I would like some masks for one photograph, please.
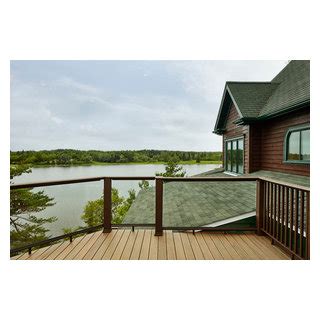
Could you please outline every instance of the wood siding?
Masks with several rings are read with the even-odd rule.
[[[310,122],[310,107],[280,117],[247,126],[239,126],[233,123],[240,117],[234,105],[231,105],[226,121],[226,129],[223,135],[223,162],[225,166],[225,141],[237,137],[244,136],[244,174],[260,170],[267,170],[309,176],[310,174],[310,166],[307,164],[292,164],[284,163],[283,159],[284,155],[284,140],[287,130],[292,127],[302,124]]]
[[[232,104],[229,111],[226,121],[226,129],[223,135],[223,163],[225,168],[225,141],[229,139],[235,138],[243,136],[244,138],[244,173],[248,173],[249,165],[249,126],[241,126],[234,124],[234,120],[235,121],[240,118],[239,114],[235,106]]]
[[[284,163],[283,159],[284,157],[284,141],[287,130],[292,127],[302,124],[310,122],[310,108],[305,108],[305,109],[297,111],[293,113],[272,119],[256,125],[251,125],[251,145],[252,159],[249,171],[251,172],[259,170],[269,170],[308,176],[310,175],[310,168],[309,164],[292,164]]]

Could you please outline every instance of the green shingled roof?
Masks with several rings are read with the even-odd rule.
[[[227,86],[230,91],[232,96],[241,112],[242,116],[246,118],[257,117],[259,116],[261,110],[266,104],[271,95],[273,94],[279,85],[280,84],[275,83],[253,82],[227,82]]]
[[[231,181],[218,182],[168,182],[164,184],[163,207],[163,223],[165,227],[198,227],[220,222],[221,223],[227,219],[232,219],[251,212],[255,212],[256,200],[256,182]],[[141,190],[127,213],[123,222],[128,224],[151,223],[155,223],[155,188],[151,187],[147,190]],[[308,187],[310,183],[310,178],[308,177],[269,171],[258,171],[244,176],[256,176],[270,178],[277,181],[291,183]],[[214,170],[197,175],[199,176],[226,177],[231,177],[220,170]]]
[[[266,104],[261,110],[259,116],[264,116],[275,113],[280,111],[305,102],[310,100],[310,61],[291,61],[272,81],[272,83],[279,83],[277,88],[270,97]]]
[[[239,113],[240,121],[251,121],[263,119],[274,116],[279,113],[288,112],[310,101],[310,61],[296,60],[292,60],[271,82],[227,82],[225,88],[221,104],[214,131],[219,134],[224,129],[226,122],[226,118],[232,101],[235,105]]]
[[[168,182],[164,184],[163,205],[163,225],[166,227],[198,227],[236,217],[243,214],[255,211],[256,186],[255,182],[226,182],[222,183],[216,182]],[[150,223],[154,223],[155,219],[155,187],[145,190],[141,190],[127,213],[123,222],[129,224]]]

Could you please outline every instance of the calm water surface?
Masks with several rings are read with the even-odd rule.
[[[103,181],[94,182],[36,188],[34,188],[34,191],[44,190],[47,195],[54,198],[55,205],[47,208],[43,211],[36,214],[40,217],[56,216],[59,220],[46,226],[50,230],[48,234],[55,236],[62,234],[62,229],[72,227],[83,226],[81,215],[85,206],[88,201],[97,199],[102,196],[103,185]],[[101,176],[154,176],[156,172],[164,172],[165,165],[151,164],[145,165],[121,165],[99,166],[50,167],[42,168],[33,168],[31,173],[22,175],[13,179],[13,183],[20,183],[70,179],[83,178]],[[128,189],[133,189],[139,192],[138,181],[113,181],[113,187],[117,188],[122,196],[128,196]],[[207,164],[197,164],[193,165],[182,165],[188,176],[211,170],[220,166],[215,164],[205,165]],[[151,186],[154,183],[150,182]]]

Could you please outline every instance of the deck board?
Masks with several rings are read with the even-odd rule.
[[[94,260],[101,260],[104,254],[111,242],[114,237],[117,233],[118,230],[113,230],[109,233],[107,233],[103,234],[103,240],[97,251],[95,253],[92,258]]]
[[[164,235],[165,236],[158,237],[158,255],[157,259],[160,260],[167,260],[167,255],[166,240],[166,236]]]
[[[31,253],[24,253],[10,258],[13,260],[99,260],[103,259],[110,260],[223,260],[232,260],[236,259],[247,260],[251,259],[260,260],[287,260],[291,258],[276,246],[271,244],[271,240],[264,236],[258,236],[253,233],[239,233],[235,234],[227,233],[197,232],[194,234],[190,232],[185,232],[165,231],[162,237],[154,236],[154,230],[141,228],[134,231],[130,229],[114,229],[109,233],[104,233],[100,231],[78,237],[71,242],[67,240],[45,247],[36,250]]]
[[[213,241],[208,233],[201,233],[201,234],[209,249],[211,253],[214,260],[223,260],[224,258],[221,254],[216,245],[214,241]]]
[[[186,260],[186,257],[182,242],[181,238],[180,233],[173,233],[173,237],[175,246],[176,258],[178,260]]]
[[[151,237],[154,236],[151,230],[145,230],[144,237],[143,241],[139,258],[139,260],[148,260],[149,254],[150,245]]]
[[[86,254],[97,240],[101,234],[103,232],[96,232],[85,244],[77,254],[75,255],[74,260],[82,260]]]
[[[158,256],[158,238],[160,237],[154,236],[151,237],[150,245],[149,256],[149,260],[157,260]]]
[[[167,249],[167,259],[170,260],[176,260],[176,252],[175,247],[174,240],[172,232],[166,231],[165,232],[166,241]]]
[[[192,247],[189,240],[187,233],[181,233],[180,235],[184,249],[184,250],[186,257],[187,260],[195,260],[195,257],[193,252]]]
[[[195,235],[195,237],[199,245],[200,249],[202,252],[203,256],[205,260],[214,260],[214,258],[212,254],[205,241],[201,232],[197,232]]]
[[[66,240],[62,242],[61,245],[57,248],[51,253],[47,256],[46,256],[45,260],[55,260],[61,252],[63,252],[67,247],[68,245],[69,247],[70,241],[68,240]]]
[[[111,260],[120,260],[122,253],[125,247],[128,240],[128,238],[130,234],[130,230],[125,230],[117,247],[112,256]]]
[[[134,243],[130,257],[130,260],[139,260],[141,249],[143,242],[143,241],[145,230],[141,229],[137,231],[137,235]]]
[[[136,239],[137,233],[138,232],[131,232],[128,239],[125,247],[123,251],[120,259],[123,260],[129,260],[131,255],[132,250]]]
[[[204,256],[203,255],[200,247],[195,236],[191,233],[188,233],[188,236],[191,247],[194,254],[195,259],[198,260],[204,260]]]

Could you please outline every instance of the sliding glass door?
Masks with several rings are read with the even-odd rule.
[[[244,170],[243,163],[244,149],[244,145],[243,138],[239,138],[241,139],[235,139],[226,141],[226,147],[225,145],[226,150],[225,155],[226,153],[226,171],[228,171],[236,173],[243,174]]]

